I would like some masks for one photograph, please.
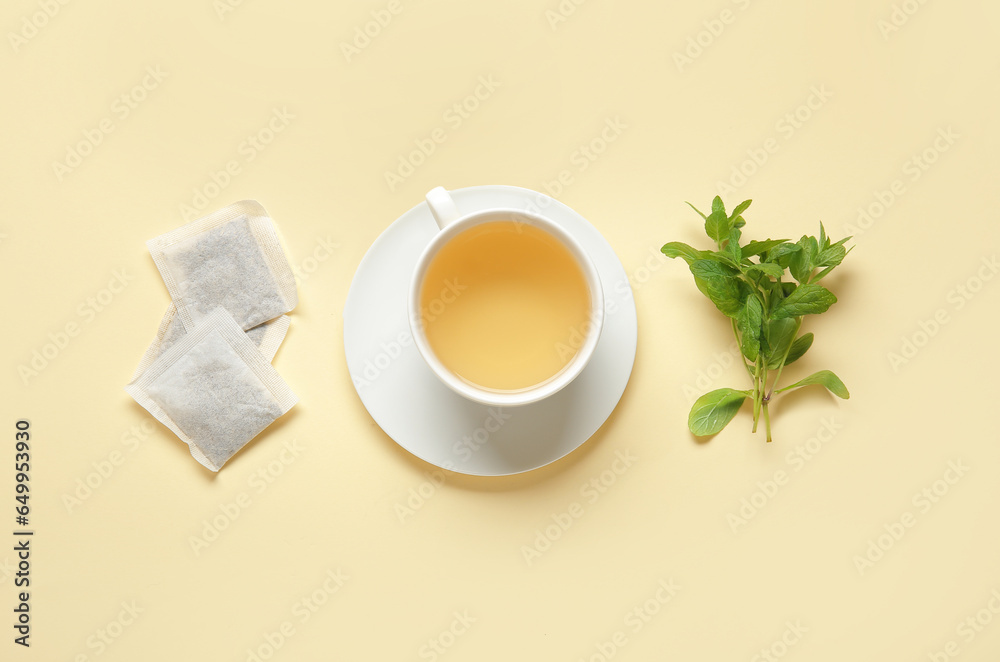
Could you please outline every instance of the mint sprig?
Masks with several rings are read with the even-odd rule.
[[[689,430],[698,437],[717,434],[733,419],[748,397],[753,403],[753,433],[763,416],[769,443],[771,439],[769,406],[775,394],[810,385],[821,385],[839,398],[849,399],[848,389],[832,371],[822,370],[791,385],[778,388],[783,368],[801,358],[813,344],[813,333],[799,334],[805,316],[824,313],[838,300],[833,293],[818,283],[843,261],[850,250],[844,247],[850,236],[832,243],[821,222],[819,237],[805,236],[794,243],[786,239],[770,239],[740,244],[745,220],[742,215],[753,201],[747,199],[727,214],[721,197],[716,196],[707,215],[688,203],[704,220],[706,234],[715,242],[716,250],[700,250],[680,242],[666,243],[661,250],[667,257],[683,259],[688,265],[698,288],[730,321],[753,387],[747,390],[717,389],[703,395],[693,404],[688,421]]]

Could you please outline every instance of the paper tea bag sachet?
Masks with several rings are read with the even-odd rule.
[[[147,242],[147,246],[175,304],[178,316],[187,331],[193,328],[211,311],[220,306],[226,309],[242,329],[248,330],[292,310],[298,302],[294,275],[280,244],[274,223],[260,204],[251,200],[235,203]]]
[[[176,307],[171,302],[161,321],[155,338],[144,354],[132,377],[132,381],[136,380],[157,358],[187,333],[178,316]],[[290,320],[288,316],[283,315],[275,319],[247,330],[246,334],[269,362],[273,360],[289,328]]]
[[[227,311],[219,307],[203,317],[197,326],[179,339],[152,363],[140,377],[124,388],[136,401],[189,445],[192,456],[210,470],[217,471],[238,451],[297,402],[296,396]]]

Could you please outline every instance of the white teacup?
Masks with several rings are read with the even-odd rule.
[[[557,223],[539,214],[516,209],[500,208],[483,209],[463,215],[459,213],[454,201],[444,188],[438,187],[427,193],[426,200],[440,230],[426,247],[418,260],[411,282],[408,298],[408,316],[414,342],[424,360],[439,379],[456,393],[476,402],[500,407],[515,406],[537,402],[558,392],[574,380],[585,367],[593,354],[602,331],[604,318],[604,301],[603,290],[597,270],[588,254],[577,240]],[[492,389],[473,384],[457,375],[442,363],[432,349],[425,333],[421,304],[421,287],[429,266],[440,250],[458,234],[479,224],[494,221],[512,221],[531,225],[546,232],[564,246],[573,257],[583,273],[589,292],[590,311],[582,342],[575,354],[561,370],[546,380],[531,387],[515,390]]]

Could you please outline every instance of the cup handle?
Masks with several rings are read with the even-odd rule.
[[[433,189],[426,194],[425,199],[436,222],[440,229],[444,229],[448,225],[459,218],[460,214],[451,196],[444,188],[439,186]]]

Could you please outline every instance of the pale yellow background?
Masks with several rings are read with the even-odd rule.
[[[12,0],[2,10],[0,269],[4,307],[0,493],[3,660],[245,660],[288,621],[294,631],[271,657],[278,660],[431,660],[430,638],[451,644],[442,660],[599,660],[620,630],[617,660],[749,660],[771,646],[789,660],[926,660],[953,639],[961,661],[994,661],[1000,656],[1000,615],[988,612],[992,592],[1000,587],[1000,446],[995,424],[999,279],[992,278],[959,309],[955,294],[998,249],[997,122],[1000,10],[993,0],[906,3],[913,15],[896,31],[882,34],[894,11],[891,0],[821,3],[769,0],[667,3],[588,0],[552,26],[558,0],[491,3],[402,0],[390,23],[348,61],[340,47],[389,3],[299,3],[247,0],[222,16],[211,0],[158,3],[68,2],[24,43],[11,40],[42,6],[35,0]],[[365,413],[345,369],[341,312],[355,267],[380,232],[435,185],[512,184],[539,190],[566,170],[572,181],[558,196],[602,231],[632,277],[639,319],[639,350],[630,385],[612,418],[581,450],[545,469],[499,480],[440,474],[395,445]],[[203,210],[254,197],[273,214],[301,280],[290,332],[274,363],[302,402],[213,477],[121,390],[155,331],[169,298],[143,242],[183,223],[182,207],[233,159],[240,170]],[[731,343],[727,322],[698,294],[684,265],[656,257],[664,241],[707,242],[685,200],[706,206],[733,169],[767,144],[779,148],[726,202],[753,197],[747,235],[797,237],[822,222],[838,238],[898,179],[904,192],[854,239],[855,250],[828,284],[841,299],[828,315],[806,321],[817,342],[788,377],[834,368],[852,390],[849,402],[814,391],[776,401],[773,444],[751,433],[747,412],[713,440],[697,444],[684,427],[692,389],[748,386],[740,367],[716,365]],[[33,424],[33,645],[29,651],[11,643],[14,421],[24,416]],[[384,175],[438,127],[447,139],[393,191]],[[873,567],[859,573],[854,559],[908,511],[916,521]],[[779,470],[789,478],[767,505],[735,533],[728,518]],[[106,118],[115,129],[60,182],[52,166]],[[18,371],[71,321],[81,330],[38,375],[23,380]],[[530,564],[523,550],[576,501],[584,513]],[[210,546],[196,554],[190,541],[229,503],[250,503]],[[890,357],[940,309],[949,316],[911,360],[894,370]],[[925,514],[912,498],[944,475],[951,460],[970,468]],[[242,142],[265,127],[276,108],[295,116],[251,162]],[[592,504],[580,487],[611,469],[619,452],[639,458]],[[916,182],[904,169],[948,127],[957,137]],[[491,76],[500,85],[456,128],[444,115]],[[149,66],[167,75],[124,119],[114,100],[141,83]],[[577,152],[616,119],[627,127],[583,170]],[[117,269],[131,280],[93,319],[79,308],[106,288]],[[841,428],[802,466],[788,458],[818,432],[826,418]],[[120,463],[84,501],[67,501],[114,451]],[[797,130],[780,123],[809,99],[814,86],[831,94]],[[638,633],[624,619],[649,599],[658,612]],[[989,623],[970,641],[957,628],[980,610]],[[318,591],[328,602],[303,623],[300,601]],[[672,579],[679,589],[662,609],[655,601],[659,581]],[[447,634],[457,611],[476,619],[456,640]],[[122,630],[113,623],[132,600],[144,612]],[[350,576],[333,596],[321,589],[328,570]],[[674,58],[700,36],[703,52],[681,67]],[[270,465],[282,473],[261,492],[252,476]],[[795,622],[808,630],[787,650],[777,643]],[[281,465],[283,445],[296,440],[302,451]],[[118,636],[101,650],[99,632],[109,627]]]

